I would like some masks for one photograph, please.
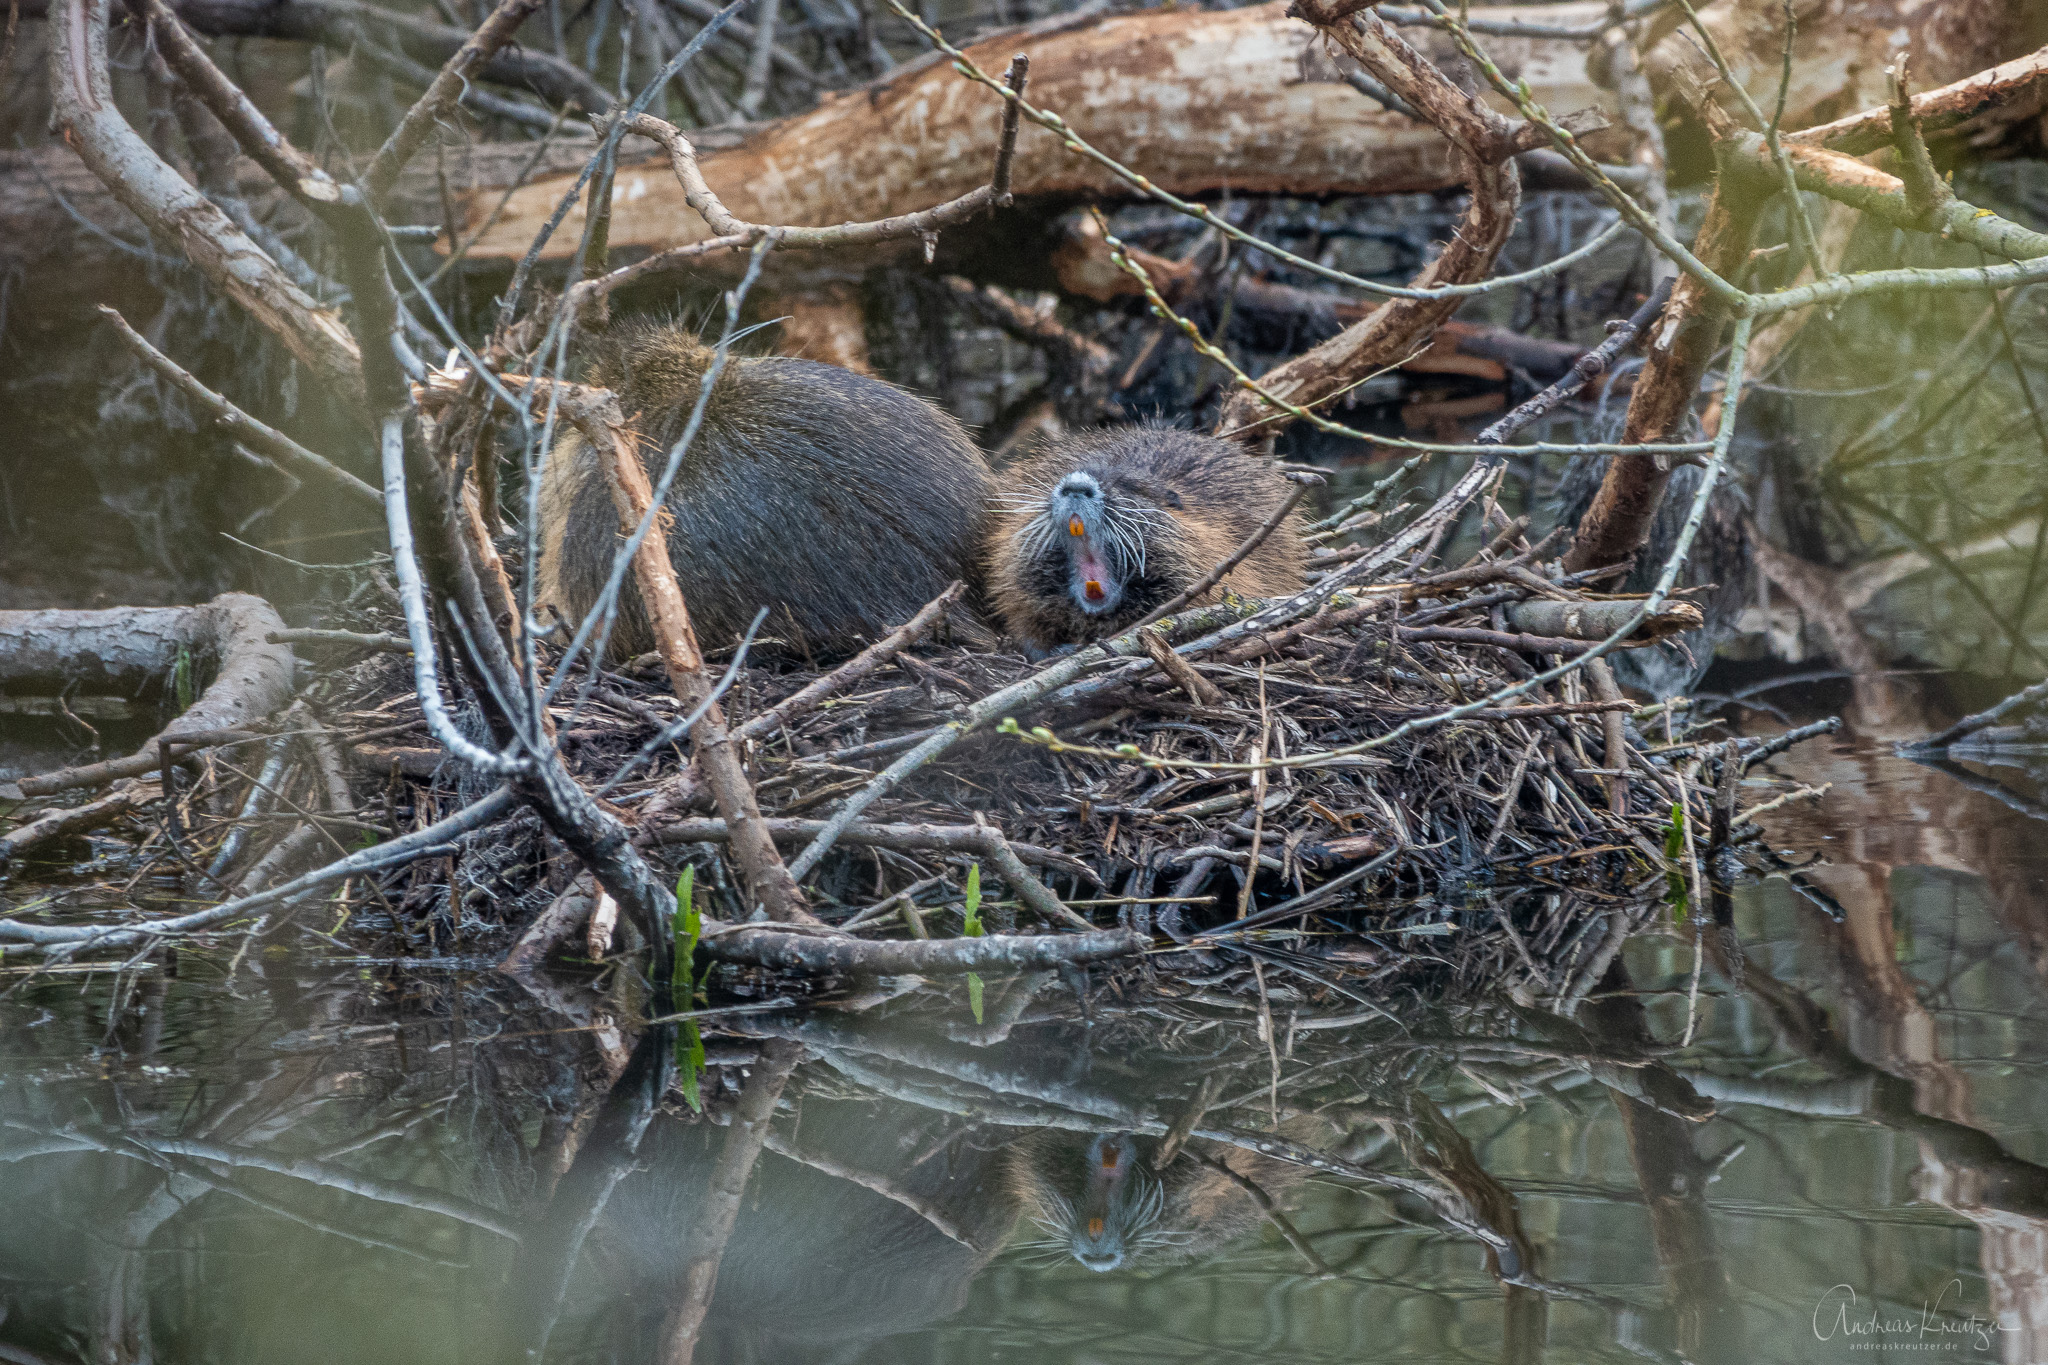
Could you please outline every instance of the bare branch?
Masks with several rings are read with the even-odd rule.
[[[1600,346],[1578,358],[1566,376],[1523,403],[1475,437],[1480,444],[1499,444],[1554,410],[1607,371],[1608,366],[1660,315],[1669,300],[1675,276],[1667,277],[1635,314],[1625,321],[1609,323],[1610,335]]]
[[[386,199],[399,173],[424,142],[435,123],[449,113],[475,73],[512,39],[526,18],[538,8],[541,0],[501,0],[489,16],[444,64],[427,89],[411,107],[381,147],[362,177],[364,189],[374,204]]]
[[[286,467],[294,475],[307,475],[347,494],[351,500],[382,510],[382,496],[374,487],[247,413],[205,385],[135,331],[116,310],[101,305],[99,312],[110,322],[125,345],[180,390],[233,439]]]
[[[1503,117],[1450,82],[1438,69],[1368,9],[1352,18],[1348,1],[1297,0],[1289,12],[1310,22],[1450,139],[1457,151],[1471,202],[1444,249],[1412,282],[1411,289],[1474,283],[1489,274],[1515,223],[1520,184],[1512,159],[1514,133]],[[1258,388],[1301,407],[1310,407],[1338,393],[1365,376],[1406,356],[1461,305],[1459,298],[1395,299],[1337,336],[1263,375]],[[1286,409],[1272,407],[1259,393],[1239,390],[1224,404],[1215,429],[1224,433],[1250,429],[1266,436],[1292,418]]]
[[[957,580],[909,621],[846,662],[765,711],[754,716],[732,733],[734,738],[743,743],[766,738],[817,707],[823,700],[851,688],[925,636],[965,592],[965,584]]]
[[[753,245],[774,234],[777,248],[803,250],[850,249],[915,238],[924,242],[928,261],[941,229],[970,221],[998,203],[993,185],[982,185],[959,197],[927,209],[866,222],[850,222],[828,227],[780,227],[743,221],[734,215],[704,180],[693,144],[676,127],[651,115],[641,114],[626,122],[626,130],[659,143],[665,148],[687,201],[716,236],[660,253],[632,265],[578,285],[571,292],[571,302],[579,307],[645,275],[664,272],[706,255]],[[1007,174],[1008,158],[998,160],[997,173]]]
[[[106,34],[109,0],[62,0],[50,28],[50,78],[57,126],[68,131],[73,148],[116,197],[156,232],[175,243],[208,280],[275,334],[292,354],[341,394],[360,397],[362,390],[361,354],[339,316],[307,295],[216,206],[202,196],[158,156],[122,116],[114,100],[107,73]]]

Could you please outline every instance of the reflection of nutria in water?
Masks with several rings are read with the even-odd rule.
[[[1011,1190],[1042,1235],[1022,1245],[1052,1261],[1071,1256],[1092,1271],[1105,1272],[1133,1264],[1169,1264],[1187,1261],[1216,1250],[1257,1228],[1262,1214],[1244,1189],[1226,1173],[1184,1148],[1162,1172],[1153,1168],[1159,1140],[1118,1133],[1091,1135],[1047,1129],[1011,1146],[1007,1171]],[[1214,1156],[1272,1193],[1299,1183],[1302,1172],[1297,1168],[1246,1151],[1225,1148]]]
[[[1025,1217],[1037,1240],[1023,1244],[1050,1264],[1071,1256],[1095,1271],[1177,1263],[1208,1255],[1257,1228],[1262,1215],[1239,1185],[1186,1147],[1163,1172],[1154,1168],[1159,1138],[982,1127],[931,1110],[804,1094],[798,1121],[778,1123],[776,1143],[760,1155],[723,1259],[697,1359],[728,1365],[816,1365],[848,1357],[856,1343],[918,1330],[959,1310],[973,1281]],[[626,1359],[654,1339],[682,1278],[680,1229],[688,1225],[725,1144],[725,1128],[661,1117],[646,1132],[635,1171],[618,1186],[589,1245],[608,1283],[630,1285],[633,1311],[604,1325]],[[1211,1145],[1207,1152],[1276,1196],[1300,1183],[1304,1171],[1250,1152]]]
[[[1159,427],[1133,427],[1071,435],[1053,442],[1000,476],[1007,496],[1000,499],[989,537],[989,591],[1010,632],[1040,648],[1116,635],[1191,587],[1247,540],[1287,498],[1290,487],[1274,470],[1229,442],[1183,430]],[[1229,575],[1224,586],[1245,596],[1279,596],[1301,587],[1304,562],[1298,518],[1290,517]]]

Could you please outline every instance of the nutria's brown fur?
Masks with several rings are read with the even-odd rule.
[[[696,631],[706,649],[732,645],[764,605],[772,610],[762,632],[803,651],[849,652],[908,619],[951,581],[974,575],[988,490],[986,463],[959,424],[932,404],[892,385],[837,367],[798,359],[733,357],[726,364],[669,496],[668,545]],[[539,598],[574,626],[592,608],[606,580],[619,539],[617,514],[593,453],[572,433],[558,442],[547,463],[540,494]],[[684,430],[713,352],[692,336],[670,327],[628,324],[608,338],[590,371],[590,382],[613,389],[646,438],[641,457],[655,480]],[[629,575],[613,646],[616,654],[652,647],[645,616]]]
[[[1201,579],[1265,522],[1290,493],[1286,481],[1239,446],[1188,431],[1158,427],[1129,427],[1061,437],[1004,474],[1011,491],[991,519],[988,554],[990,595],[1008,630],[1040,649],[1118,634]],[[1305,561],[1299,518],[1291,516],[1220,585],[1245,596],[1277,596],[1300,589]],[[1219,587],[1196,601],[1214,600]]]

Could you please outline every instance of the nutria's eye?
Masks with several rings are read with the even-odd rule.
[[[1076,516],[1070,519],[1068,529],[1071,536],[1080,537],[1084,535],[1085,529],[1082,520]]]
[[[1176,491],[1165,489],[1160,492],[1159,500],[1170,508],[1179,509],[1183,507],[1183,501]]]

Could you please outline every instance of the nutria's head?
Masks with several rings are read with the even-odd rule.
[[[1033,649],[1115,636],[1193,587],[1248,539],[1290,493],[1281,476],[1229,442],[1170,427],[1134,426],[1060,436],[1002,474],[1013,491],[999,498],[988,550],[990,596],[1009,630]],[[1304,555],[1295,522],[1280,526],[1230,572],[1225,588],[1247,595],[1270,596],[1299,589]]]
[[[1107,1272],[1120,1268],[1143,1253],[1175,1244],[1186,1235],[1166,1231],[1161,1227],[1166,1191],[1160,1179],[1140,1161],[1136,1144],[1128,1133],[1097,1134],[1078,1155],[1069,1150],[1047,1165],[1057,1167],[1080,1157],[1074,1165],[1039,1172],[1031,1216],[1046,1237],[1034,1245],[1060,1258],[1069,1256],[1092,1271]]]
[[[1050,586],[1053,581],[1083,616],[1106,618],[1118,612],[1147,573],[1149,544],[1170,521],[1165,511],[1133,488],[1084,468],[1067,472],[1052,486],[1038,515],[1018,530],[1019,542],[1036,564],[1036,578]]]

